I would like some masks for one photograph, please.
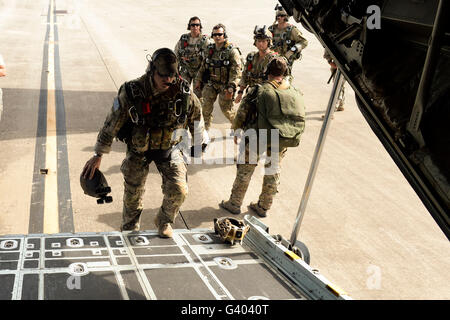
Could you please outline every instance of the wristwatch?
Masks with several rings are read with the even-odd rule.
[[[96,157],[100,157],[101,159],[102,155],[103,154],[95,152],[94,155]]]

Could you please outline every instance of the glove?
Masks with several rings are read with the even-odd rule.
[[[195,158],[199,158],[205,151],[206,153],[206,149],[208,145],[209,144],[203,143],[202,144],[201,151],[203,152],[200,154],[196,154],[196,150],[195,147],[197,146],[191,146],[190,151],[190,156]]]

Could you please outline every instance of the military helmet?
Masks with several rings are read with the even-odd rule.
[[[214,225],[215,233],[219,235],[222,241],[229,243],[234,246],[235,241],[239,241],[242,245],[242,241],[246,234],[249,230],[249,226],[244,224],[244,222],[231,217],[222,217],[224,218],[214,219]]]
[[[269,48],[272,44],[273,37],[272,34],[265,25],[261,27],[257,25],[254,29],[254,45],[256,45],[256,40],[259,39],[269,39]]]
[[[80,178],[80,184],[85,194],[93,197],[98,198],[97,203],[101,204],[105,202],[109,203],[112,202],[112,197],[106,195],[111,192],[111,188],[108,185],[106,178],[100,170],[96,169],[94,175],[92,179],[86,178],[81,173]]]
[[[279,4],[277,4],[275,8],[275,13],[276,11],[275,18],[275,19],[279,18],[277,17],[281,15],[286,15],[286,22],[287,20],[289,15],[288,14],[284,8]]]
[[[151,57],[147,66],[146,73],[150,73],[152,75],[155,70],[157,71],[159,75],[164,77],[168,76],[172,77],[177,75],[178,71],[178,63],[177,58],[175,54],[171,49],[167,48],[162,48],[155,51]]]

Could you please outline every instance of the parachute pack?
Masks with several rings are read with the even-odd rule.
[[[279,129],[279,142],[280,148],[295,147],[299,145],[301,136],[305,127],[305,107],[302,94],[291,86],[286,89],[279,89],[277,85],[271,82],[270,85],[263,85],[259,86],[256,100],[258,115],[257,125],[258,129]],[[267,140],[270,144],[270,133]]]

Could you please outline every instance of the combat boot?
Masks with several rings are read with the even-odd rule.
[[[241,212],[240,206],[239,206],[232,204],[230,200],[226,201],[223,201],[218,205],[222,208],[233,214],[239,215]]]
[[[158,216],[157,215],[154,221],[155,224],[158,229],[159,236],[162,238],[172,238],[173,236],[173,230],[170,224],[171,223],[162,223]]]
[[[266,217],[267,215],[267,211],[269,210],[262,208],[259,204],[259,202],[251,202],[249,206],[247,206],[258,214],[258,216],[262,217]]]
[[[126,231],[139,231],[140,227],[140,224],[138,223],[130,222],[123,225],[121,225],[120,230],[121,232]]]

